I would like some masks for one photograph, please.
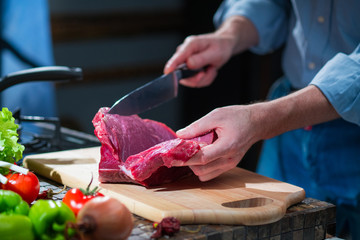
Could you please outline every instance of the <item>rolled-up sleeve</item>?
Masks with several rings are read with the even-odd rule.
[[[259,54],[266,54],[280,47],[285,41],[287,36],[288,30],[289,11],[290,7],[289,1],[285,0],[225,0],[220,6],[214,16],[214,23],[217,28],[227,19],[232,16],[243,16],[250,20],[253,23],[257,30],[259,35],[259,41],[258,45],[250,49],[253,52]]]
[[[332,58],[319,72],[314,78],[310,84],[317,86],[323,93],[341,117],[350,122],[360,125],[360,43],[355,50],[351,54],[347,55],[342,53],[339,53]]]

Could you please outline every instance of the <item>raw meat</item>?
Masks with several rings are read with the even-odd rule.
[[[93,122],[95,129],[95,134],[101,142],[101,159],[99,165],[99,182],[131,182],[148,186],[154,186],[173,181],[181,177],[193,174],[189,167],[172,167],[175,161],[187,161],[200,150],[200,145],[212,143],[214,139],[214,133],[212,132],[203,136],[193,139],[187,140],[176,138],[176,133],[164,124],[153,120],[143,119],[136,115],[128,116],[122,116],[114,114],[107,114],[109,108],[101,108],[94,118]]]

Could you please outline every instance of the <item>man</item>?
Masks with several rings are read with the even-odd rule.
[[[207,66],[206,70],[192,78],[180,80],[183,85],[191,87],[202,87],[211,84],[220,68],[234,55],[248,49],[259,54],[265,54],[285,44],[282,62],[284,76],[275,83],[270,92],[270,101],[248,105],[235,105],[216,109],[177,133],[178,137],[189,138],[214,129],[219,137],[215,143],[203,148],[202,152],[186,163],[203,182],[209,180],[236,166],[250,147],[258,141],[266,139],[258,165],[258,173],[303,187],[309,197],[330,201],[337,205],[337,235],[348,237],[350,231],[353,239],[360,239],[360,154],[360,17],[357,10],[360,9],[360,1],[312,0],[229,0],[223,2],[214,18],[218,29],[212,33],[188,37],[165,66],[164,72],[168,73],[184,62],[191,69]]]

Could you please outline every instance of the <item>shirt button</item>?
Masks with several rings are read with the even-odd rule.
[[[310,62],[308,65],[308,68],[311,70],[315,69],[316,66],[314,62]]]
[[[325,21],[324,17],[323,16],[319,16],[317,19],[318,22],[320,23],[324,23]]]

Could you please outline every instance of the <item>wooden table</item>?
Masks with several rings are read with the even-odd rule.
[[[175,240],[186,239],[209,240],[238,239],[241,240],[260,239],[277,240],[283,239],[290,240],[298,240],[325,239],[334,235],[336,226],[335,215],[335,205],[314,199],[306,198],[305,200],[288,208],[286,215],[279,221],[269,224],[256,226],[222,225],[182,225],[180,231],[170,238]],[[135,215],[135,226],[129,240],[137,240],[150,239],[154,230],[152,226],[153,222],[147,220]],[[40,191],[51,188],[55,193],[64,187],[51,180],[39,176],[41,187]],[[54,199],[60,200],[63,198],[66,191],[54,196]],[[166,236],[161,239],[167,239],[170,237]]]

